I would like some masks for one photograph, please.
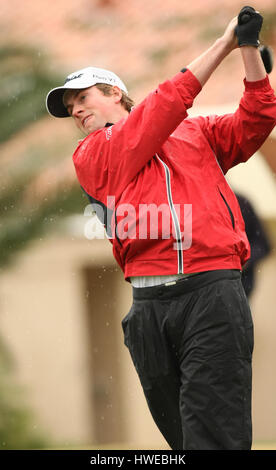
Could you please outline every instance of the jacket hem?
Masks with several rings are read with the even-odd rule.
[[[156,260],[136,260],[125,265],[124,274],[125,280],[130,281],[129,277],[140,276],[155,276],[180,274],[177,269],[176,263],[172,263],[172,259],[160,259]],[[237,255],[227,255],[229,256],[201,259],[195,260],[188,263],[184,261],[184,274],[190,274],[199,272],[226,269],[235,269],[242,270],[241,258]]]

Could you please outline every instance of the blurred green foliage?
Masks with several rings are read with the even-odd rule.
[[[35,121],[45,114],[45,97],[47,92],[57,83],[58,77],[54,77],[45,71],[45,62],[41,58],[41,54],[37,51],[22,46],[8,45],[0,46],[0,63],[1,67],[0,84],[1,93],[0,98],[0,143],[5,141],[18,131],[30,123]]]
[[[70,190],[64,192],[57,198],[42,201],[38,206],[35,205],[27,211],[21,211],[20,206],[14,205],[13,211],[13,216],[9,216],[1,220],[0,243],[0,266],[7,266],[13,260],[16,253],[25,249],[32,240],[46,235],[55,229],[55,222],[60,222],[60,218],[70,214],[79,212],[87,202],[86,197],[77,186]],[[12,194],[10,198],[15,198]]]
[[[33,200],[28,204],[22,204],[23,196],[29,184],[46,169],[59,161],[63,149],[58,147],[58,142],[50,153],[46,155],[46,150],[39,145],[35,148],[28,149],[28,155],[22,155],[9,170],[9,181],[7,185],[3,175],[1,179],[0,190],[0,266],[3,267],[13,260],[18,252],[25,249],[32,240],[43,235],[54,227],[48,222],[51,219],[82,211],[86,198],[78,186],[56,194],[40,201]],[[49,73],[48,58],[33,48],[7,44],[0,47],[0,64],[1,68],[0,83],[1,92],[0,101],[0,145],[17,137],[18,133],[47,114],[45,99],[48,91],[64,79],[59,76]],[[2,174],[7,170],[4,166]],[[48,142],[51,143],[51,135]]]
[[[47,155],[47,149],[41,148],[37,135],[38,146],[26,150],[26,154],[20,156],[13,161],[5,162],[0,175],[0,268],[4,268],[12,261],[16,260],[16,255],[28,247],[31,241],[48,233],[55,226],[54,222],[71,213],[81,212],[87,200],[78,185],[68,189],[57,190],[55,195],[46,196],[40,201],[33,198],[23,204],[24,194],[29,185],[46,169],[52,166],[62,158],[64,151],[58,143],[52,144],[52,155]],[[8,44],[0,46],[0,65],[1,69],[0,82],[1,93],[0,98],[0,158],[4,156],[2,153],[7,144],[20,136],[20,131],[27,127],[31,127],[35,122],[46,115],[45,98],[49,90],[57,85],[62,79],[49,72],[48,61],[37,51],[29,47],[17,46]],[[16,366],[4,340],[0,336],[0,450],[7,449],[36,449],[49,447],[49,439],[47,433],[41,433],[37,425],[35,416],[25,400],[25,390],[16,383]]]

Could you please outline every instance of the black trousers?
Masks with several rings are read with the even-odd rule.
[[[140,380],[153,419],[169,445],[174,450],[251,450],[252,438],[251,409],[253,333],[253,325],[250,309],[241,281],[241,273],[237,270],[221,270],[206,272],[178,281],[175,285],[140,288],[133,288],[133,306],[122,322],[125,344],[129,350]]]

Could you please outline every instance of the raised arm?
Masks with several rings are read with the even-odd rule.
[[[245,77],[248,82],[255,82],[264,79],[266,76],[266,71],[259,51],[257,47],[251,46],[244,46],[240,48],[244,64],[245,72]]]
[[[237,38],[235,34],[235,29],[237,25],[237,17],[234,17],[227,27],[222,37],[218,38],[212,46],[197,58],[186,67],[194,74],[201,84],[202,87],[207,81],[215,70],[226,56],[234,49],[238,47],[238,43]]]
[[[224,58],[233,50],[239,47],[241,52],[245,70],[245,77],[247,81],[257,81],[266,78],[266,71],[258,48],[259,44],[259,34],[263,20],[262,16],[251,7],[243,7],[238,16],[233,18],[227,27],[223,35],[206,51],[200,56],[188,65],[187,67],[197,78],[201,84],[203,86]]]

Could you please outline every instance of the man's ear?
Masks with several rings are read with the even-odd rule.
[[[122,90],[117,86],[113,86],[112,90],[113,98],[115,103],[119,103],[121,101],[122,95]]]

